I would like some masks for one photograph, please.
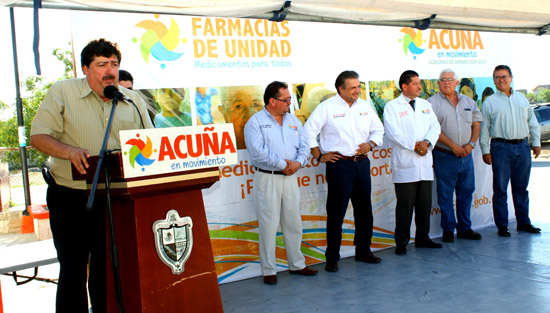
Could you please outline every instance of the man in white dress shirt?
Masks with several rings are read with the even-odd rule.
[[[373,220],[371,200],[370,160],[366,154],[376,146],[382,144],[384,130],[381,122],[370,103],[360,98],[360,83],[358,74],[353,71],[344,71],[337,77],[335,85],[338,94],[320,104],[309,117],[304,127],[304,135],[314,158],[321,162],[326,163],[326,173],[328,188],[328,193],[326,206],[327,214],[327,248],[325,254],[327,262],[324,270],[330,272],[337,272],[342,236],[342,226],[350,198],[354,209],[355,233],[354,241],[356,261],[371,263],[379,263],[381,259],[373,255],[370,248],[373,231]],[[317,142],[317,137],[320,133],[320,143]]]

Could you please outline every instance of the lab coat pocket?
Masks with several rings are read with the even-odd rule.
[[[399,168],[410,168],[415,166],[416,161],[416,154],[414,151],[406,150],[400,150],[395,154],[395,158],[396,166]],[[394,157],[393,154],[392,157]]]

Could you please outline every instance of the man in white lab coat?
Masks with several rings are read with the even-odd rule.
[[[415,247],[442,248],[441,244],[434,242],[429,238],[430,220],[430,210],[432,202],[432,184],[434,177],[432,165],[432,150],[440,134],[440,126],[429,102],[420,98],[421,86],[418,74],[411,70],[407,70],[400,76],[399,85],[402,91],[399,97],[387,103],[384,110],[384,124],[386,136],[390,143],[392,149],[391,166],[397,201],[395,215],[396,219],[395,240],[397,246],[395,253],[399,255],[406,255],[406,246],[410,239],[410,228],[414,207],[416,228]]]

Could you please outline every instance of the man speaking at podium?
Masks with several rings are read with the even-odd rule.
[[[50,213],[50,221],[53,238],[60,264],[60,270],[56,301],[56,312],[88,313],[87,281],[93,312],[98,313],[106,312],[106,302],[105,219],[105,197],[96,197],[92,211],[87,213],[86,206],[88,196],[85,180],[72,180],[71,164],[82,174],[95,169],[89,168],[88,157],[99,154],[113,104],[104,94],[105,87],[111,85],[118,86],[118,79],[121,54],[116,44],[102,39],[90,41],[81,53],[82,69],[87,78],[70,79],[57,82],[51,86],[36,114],[31,129],[31,145],[51,157],[49,161],[51,177],[47,193],[47,202]],[[120,97],[114,116],[107,146],[109,150],[120,148],[119,131],[154,127],[147,115],[146,103],[137,93],[121,88],[124,97]],[[90,261],[89,281],[87,277],[87,266]],[[134,101],[134,106],[128,99]]]

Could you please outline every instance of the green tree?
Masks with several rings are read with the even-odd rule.
[[[541,89],[538,94],[539,103],[546,102],[550,102],[550,90],[545,88],[541,88]]]
[[[550,90],[545,88],[541,88],[535,93],[529,93],[527,96],[529,102],[534,104],[550,102]]]
[[[22,89],[30,96],[22,98],[22,108],[24,120],[25,132],[27,143],[29,142],[31,125],[37,110],[50,87],[55,81],[46,82],[43,77],[37,76],[28,76],[22,84]],[[0,146],[14,148],[19,146],[17,112],[12,117],[4,121],[0,121],[0,128],[2,131],[0,134]],[[65,65],[63,77],[57,80],[73,78],[73,68],[72,51],[58,48],[53,51],[53,55]],[[46,163],[47,157],[46,155],[34,149],[27,149],[27,155],[30,163],[42,168]],[[9,163],[11,169],[16,169],[21,168],[21,157],[18,149],[5,153],[2,160]],[[0,109],[5,110],[8,106],[0,101]]]

